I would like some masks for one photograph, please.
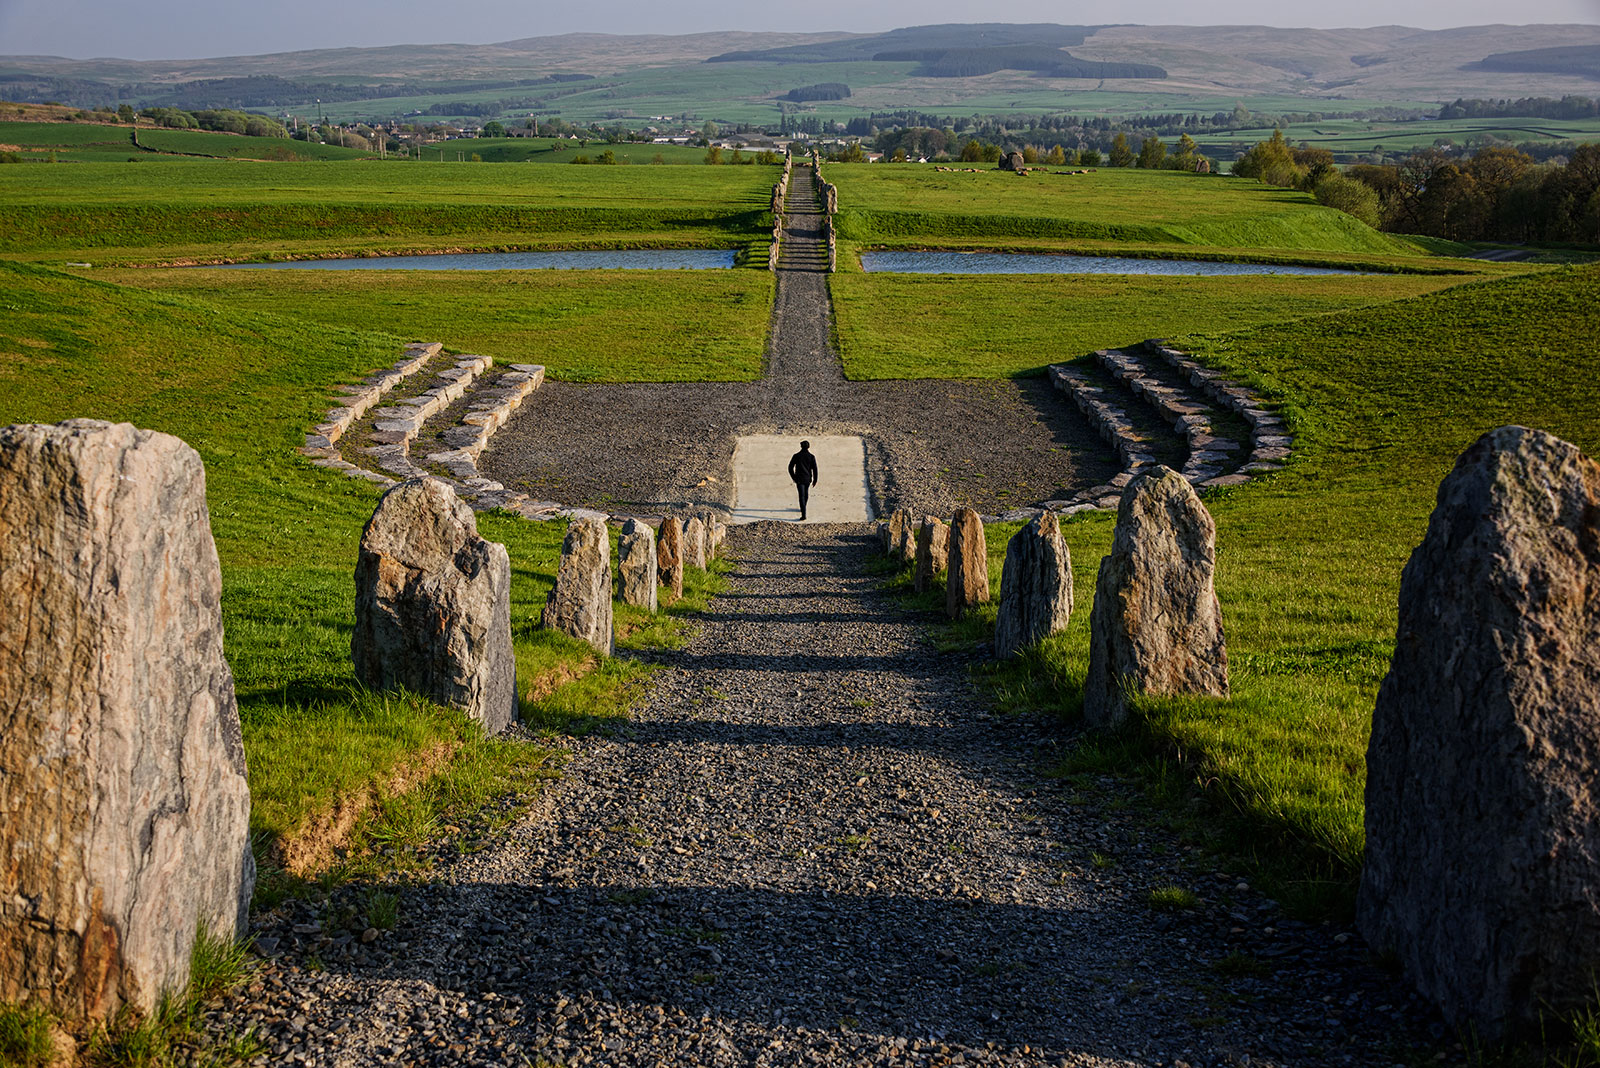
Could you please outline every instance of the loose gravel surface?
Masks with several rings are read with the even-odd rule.
[[[876,515],[900,507],[943,516],[964,505],[991,514],[1039,504],[1109,480],[1119,470],[1117,460],[1077,409],[1043,379],[848,382],[832,339],[832,313],[826,274],[811,270],[779,270],[765,378],[758,382],[582,385],[549,381],[527,399],[508,425],[498,432],[478,465],[485,475],[536,497],[618,513],[656,514],[684,507],[732,507],[731,458],[736,437],[747,434],[860,435],[868,442],[868,477]],[[791,239],[815,243],[822,225],[819,214],[788,215]]]
[[[1337,925],[1305,926],[1139,817],[1137,800],[1113,779],[1069,783],[1043,774],[1069,742],[1059,725],[991,716],[968,679],[968,657],[935,652],[922,626],[862,574],[874,540],[867,528],[757,524],[732,531],[733,580],[684,649],[666,654],[645,706],[614,736],[568,740],[572,760],[531,812],[486,850],[443,862],[430,883],[400,886],[399,921],[391,931],[362,930],[362,887],[339,891],[331,906],[289,905],[258,919],[258,944],[269,958],[253,985],[219,1014],[224,1027],[257,1026],[275,1063],[329,1065],[880,1065],[1388,1065],[1430,1058],[1442,1032],[1417,1001],[1368,963],[1359,939]],[[1151,892],[1176,887],[1195,895],[1191,907],[1158,908]]]

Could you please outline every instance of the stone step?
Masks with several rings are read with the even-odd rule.
[[[1213,425],[1217,412],[1192,386],[1170,384],[1166,375],[1152,373],[1141,350],[1098,350],[1094,355],[1097,362],[1110,374],[1125,385],[1186,440],[1188,457],[1180,473],[1193,484],[1203,484],[1224,474],[1239,462],[1240,444],[1218,434]]]
[[[1219,372],[1206,368],[1188,355],[1152,338],[1144,344],[1145,351],[1160,359],[1189,380],[1198,391],[1222,407],[1241,416],[1252,428],[1248,461],[1240,470],[1261,473],[1278,469],[1292,453],[1293,439],[1281,415],[1271,410],[1269,405],[1250,389],[1229,380]]]
[[[432,342],[407,344],[403,357],[389,368],[376,372],[357,385],[341,387],[342,395],[335,398],[335,407],[329,410],[326,418],[306,434],[302,454],[318,458],[329,458],[338,456],[337,443],[353,425],[378,404],[381,398],[408,377],[415,374],[442,351],[442,343]]]

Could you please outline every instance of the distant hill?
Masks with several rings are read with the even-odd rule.
[[[873,35],[855,35],[835,41],[756,50],[750,49],[728,52],[710,57],[706,62],[830,63],[854,62],[885,58],[885,53],[912,52],[941,53],[958,49],[1034,46],[1056,49],[1079,44],[1102,27],[1047,24],[945,24],[904,28]]]
[[[1590,78],[1600,81],[1600,45],[1580,45],[1547,48],[1492,54],[1475,65],[1475,69],[1521,73],[1547,73]]]

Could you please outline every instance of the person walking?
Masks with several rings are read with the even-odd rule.
[[[818,469],[814,455],[809,450],[809,441],[801,441],[800,451],[794,454],[789,462],[788,471],[791,480],[796,484],[799,500],[800,520],[805,521],[809,492],[810,488],[818,482]]]

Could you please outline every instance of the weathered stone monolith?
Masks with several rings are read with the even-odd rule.
[[[1191,694],[1225,696],[1229,693],[1227,657],[1219,603],[1214,590],[1215,524],[1189,483],[1179,473],[1158,465],[1132,480],[1122,494],[1111,553],[1101,560],[1091,618],[1090,660],[1084,691],[1084,720],[1089,727],[1114,727],[1127,716],[1125,696],[1129,690],[1160,695]]]
[[[704,520],[698,516],[693,516],[685,522],[683,530],[684,561],[687,566],[703,571],[707,565],[706,548],[706,530]]]
[[[243,934],[256,872],[248,842],[249,794],[233,678],[223,655],[219,565],[209,523],[202,463],[196,452],[177,438],[124,425],[75,419],[56,426],[24,425],[0,428],[0,901],[0,1003],[35,1002],[66,1018],[104,1019],[125,1004],[150,1012],[164,992],[185,990],[197,926],[231,937]]]
[[[722,547],[726,543],[727,527],[725,523],[713,520],[710,524],[710,543],[711,547],[708,556],[711,560],[720,555]]]
[[[1035,518],[1009,540],[1001,582],[1001,594],[995,629],[995,655],[1004,659],[1066,626],[1073,606],[1073,584],[1070,555],[1054,514],[1045,512]]]
[[[587,643],[603,654],[610,655],[614,652],[614,618],[612,596],[609,531],[604,521],[594,517],[576,517],[569,522],[555,582],[548,596],[541,620],[542,626],[562,632]]]
[[[1395,954],[1413,984],[1454,1024],[1490,1040],[1536,1030],[1541,1013],[1557,1018],[1593,1002],[1595,961],[1600,961],[1600,770],[1600,466],[1567,443],[1539,430],[1506,426],[1487,433],[1464,453],[1441,485],[1427,531],[1402,573],[1396,651],[1377,699],[1367,758],[1365,861],[1358,901],[1357,924],[1373,949]]]
[[[472,509],[440,479],[422,478],[399,483],[384,494],[362,533],[356,570],[356,622],[351,649],[356,678],[373,689],[404,688],[466,711],[492,735],[516,717],[516,682],[510,630],[510,565],[506,547],[480,538]]]
[[[683,594],[684,553],[682,524],[679,518],[674,516],[663,519],[660,527],[657,548],[658,576],[661,585],[670,589],[673,600],[681,598]]]
[[[936,517],[923,517],[917,533],[916,544],[916,560],[913,575],[913,586],[918,593],[931,589],[939,573],[945,569],[948,555],[949,526]]]
[[[983,525],[977,512],[970,508],[961,508],[954,514],[950,526],[946,588],[946,610],[951,619],[957,619],[976,606],[990,600],[987,549]]]
[[[907,546],[913,543],[915,528],[911,512],[903,507],[892,510],[888,524],[888,539],[887,552],[892,557],[908,559]]]
[[[620,598],[624,603],[647,608],[653,614],[658,608],[658,572],[655,531],[641,520],[629,519],[623,525],[619,539],[618,590]]]

